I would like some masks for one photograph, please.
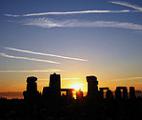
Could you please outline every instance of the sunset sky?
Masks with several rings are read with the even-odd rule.
[[[49,78],[50,74],[54,72],[61,74],[63,88],[68,88],[72,87],[76,84],[79,84],[84,91],[86,91],[86,75],[93,75],[97,76],[99,82],[99,86],[114,88],[119,85],[126,86],[134,86],[138,89],[142,89],[142,0],[63,0],[0,0],[0,92],[15,91],[24,91],[26,84],[26,78],[29,76],[34,76],[38,77],[38,89],[42,91],[43,86],[48,86]]]

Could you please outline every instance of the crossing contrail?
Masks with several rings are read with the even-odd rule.
[[[140,12],[142,12],[142,7],[137,5],[126,2],[114,1],[109,2],[117,5],[119,5],[127,7],[132,8]]]

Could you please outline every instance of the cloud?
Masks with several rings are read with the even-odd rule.
[[[132,8],[141,12],[142,12],[142,7],[132,4],[131,4],[127,2],[114,1],[111,1],[111,3],[123,6],[127,7]]]
[[[43,53],[39,52],[35,52],[28,50],[18,49],[16,48],[6,47],[4,48],[8,50],[15,51],[24,53],[28,53],[33,54],[46,56],[55,57],[66,59],[74,60],[79,61],[87,61],[87,60],[79,58],[71,57],[64,56],[52,54]]]
[[[59,62],[51,61],[43,59],[39,59],[26,57],[16,56],[9,55],[4,53],[0,53],[0,56],[8,58],[15,59],[27,60],[39,62],[49,63],[56,64],[61,64]]]
[[[63,78],[63,80],[81,80],[81,78],[77,77],[70,77],[66,78]]]
[[[132,77],[120,78],[115,79],[115,81],[118,80],[116,81],[127,80],[137,80],[142,79],[141,75],[140,77]],[[114,82],[114,79],[113,80]]]
[[[98,27],[115,28],[128,29],[135,30],[142,30],[142,26],[141,24],[137,24],[128,22],[124,22],[110,21],[89,21],[73,20],[56,20],[47,18],[43,17],[45,18],[37,18],[26,20],[21,24],[29,26],[35,26],[45,28],[65,28],[80,27]]]
[[[4,16],[11,17],[20,17],[20,15],[8,14],[4,14]]]
[[[47,72],[45,73],[50,72],[60,72],[62,70],[58,69],[48,69],[46,70],[0,70],[0,73],[8,73],[6,72],[12,73],[16,72],[17,73],[42,73]]]
[[[23,17],[38,16],[53,15],[68,15],[83,14],[90,14],[105,13],[127,13],[131,11],[129,10],[82,10],[80,11],[70,11],[56,12],[46,12],[36,13],[24,14],[20,15],[8,14],[4,14],[5,16],[12,17]]]

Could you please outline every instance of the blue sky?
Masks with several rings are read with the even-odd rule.
[[[131,84],[142,85],[140,80],[142,77],[141,73],[142,69],[142,46],[142,2],[139,0],[86,0],[46,0],[26,0],[22,1],[16,0],[0,0],[0,51],[0,81],[2,90],[5,91],[4,86],[8,85],[10,90],[16,86],[21,86],[25,82],[25,78],[30,75],[36,75],[40,79],[44,79],[48,78],[50,73],[56,71],[62,74],[63,79],[68,78],[72,79],[76,78],[85,79],[85,76],[91,74],[97,75],[103,87],[104,81],[109,83],[105,85],[114,84],[113,80],[117,80],[124,79],[120,85],[125,85],[127,81],[131,81]],[[34,72],[36,71],[40,71],[40,73]],[[115,83],[119,85],[119,81]],[[70,83],[72,81],[66,80]]]

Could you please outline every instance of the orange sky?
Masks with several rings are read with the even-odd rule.
[[[5,74],[5,76],[3,72],[3,77],[0,81],[1,81],[0,87],[0,91],[3,92],[10,92],[21,91],[25,90],[26,86],[26,80],[29,75],[30,77],[30,74],[28,73],[15,73]],[[110,80],[104,79],[101,75],[100,77],[98,73],[98,75],[99,87],[110,87],[111,90],[115,90],[116,86],[127,86],[127,87],[131,86],[135,86],[136,88],[141,90],[142,88],[142,83],[141,85],[140,80],[125,80],[126,78],[123,80],[120,79],[116,80]],[[87,87],[86,76],[77,76],[73,75],[69,77],[61,74],[61,84],[62,88],[72,88],[75,84],[79,84],[81,88],[83,91],[87,91]],[[42,91],[43,87],[49,85],[49,78],[50,74],[45,73],[39,74],[41,73],[31,73],[32,76],[36,76],[38,79],[37,83],[39,92],[40,91]],[[93,75],[95,74],[91,74],[89,75]]]

